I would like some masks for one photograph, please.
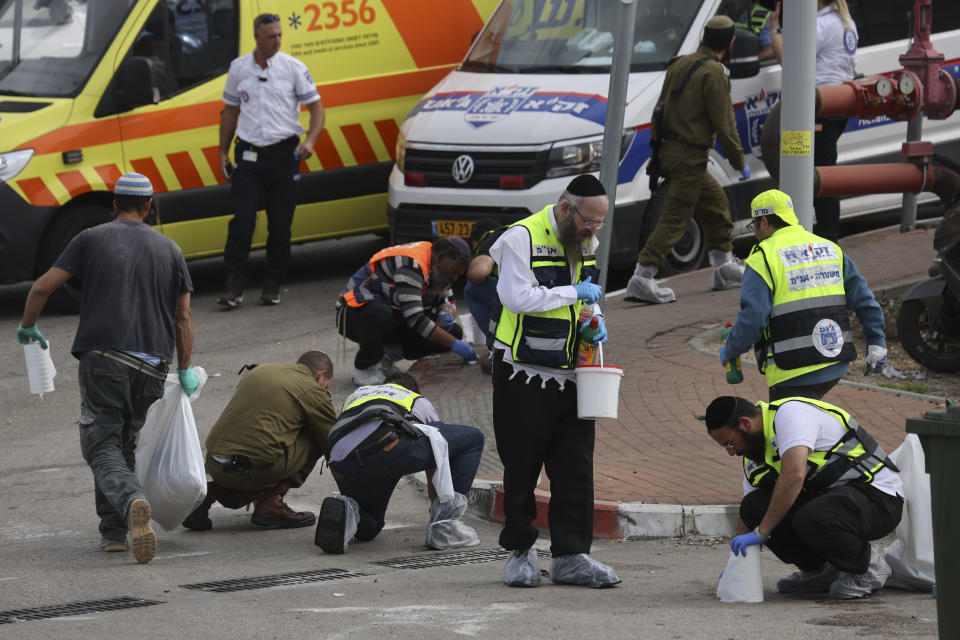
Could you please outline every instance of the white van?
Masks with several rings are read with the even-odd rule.
[[[553,203],[574,174],[599,171],[613,41],[619,3],[608,0],[516,0],[501,3],[483,27],[462,64],[446,76],[407,115],[398,140],[397,163],[390,176],[388,214],[394,241],[401,242],[447,235],[467,236],[476,220],[489,217],[509,223]],[[725,0],[639,0],[620,158],[611,259],[612,266],[630,266],[655,224],[666,190],[660,188],[651,200],[645,168],[650,156],[649,125],[670,58],[696,51],[705,23],[718,12],[738,19],[748,3]],[[763,122],[780,95],[781,66],[771,59],[748,77],[731,80],[738,132],[754,177],[743,183],[717,148],[710,153],[709,170],[728,193],[737,235],[745,235],[750,199],[774,184],[759,155]],[[847,0],[860,34],[856,69],[866,76],[900,69],[898,57],[907,50],[913,0]],[[840,164],[896,161],[907,125],[884,117],[866,121],[851,118],[838,146]],[[932,45],[946,56],[945,69],[960,78],[960,4],[952,0],[934,0]],[[697,222],[692,220],[686,234],[673,250],[663,273],[675,273],[699,267],[705,254],[704,236]],[[944,121],[924,121],[923,139],[932,141],[938,153],[960,159],[960,113]],[[842,216],[862,215],[899,206],[900,194],[845,198],[842,204]]]

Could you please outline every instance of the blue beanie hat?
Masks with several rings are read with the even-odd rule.
[[[145,176],[139,173],[126,173],[115,183],[114,192],[115,195],[123,195],[148,197],[154,195],[153,186],[149,179]]]

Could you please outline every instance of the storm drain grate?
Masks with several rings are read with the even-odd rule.
[[[80,615],[156,605],[161,602],[123,596],[109,599],[45,606],[27,609],[0,611],[0,624],[15,623],[37,620]]]
[[[443,566],[465,565],[482,563],[499,560],[504,560],[509,556],[510,551],[499,549],[466,551],[442,554],[437,553],[417,555],[372,562],[372,564],[399,569],[419,569]],[[549,551],[537,550],[538,557],[550,557]]]
[[[365,576],[366,574],[333,568],[319,570],[287,573],[256,577],[234,579],[201,583],[179,585],[184,588],[215,592],[228,592],[266,588],[307,583],[345,579]]]

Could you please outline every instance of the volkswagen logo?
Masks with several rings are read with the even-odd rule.
[[[464,154],[456,158],[452,165],[452,176],[456,183],[461,184],[467,184],[471,179],[475,169],[474,162],[471,156]]]

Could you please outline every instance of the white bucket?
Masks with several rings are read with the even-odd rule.
[[[624,372],[621,367],[601,365],[583,365],[575,368],[577,387],[578,417],[582,419],[589,419],[606,418],[617,419],[620,382]]]
[[[29,387],[31,394],[42,394],[54,391],[54,378],[56,371],[50,353],[50,342],[48,341],[48,348],[44,349],[38,342],[33,342],[23,345],[23,350],[27,368]]]

